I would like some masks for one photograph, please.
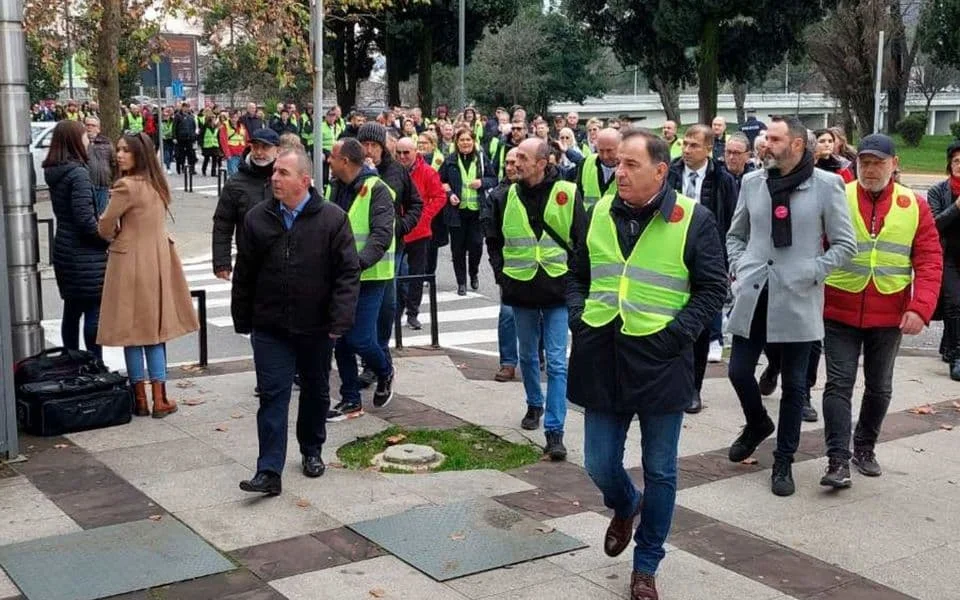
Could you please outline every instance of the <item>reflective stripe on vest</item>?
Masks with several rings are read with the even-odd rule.
[[[376,176],[369,176],[362,182],[361,187],[348,212],[348,219],[354,234],[357,251],[362,251],[368,240],[370,229],[370,211],[373,188],[378,185],[382,185],[390,192],[391,198],[395,199],[395,194],[392,189]],[[392,280],[395,275],[394,266],[395,262],[396,236],[391,233],[391,243],[381,259],[377,263],[362,271],[360,281],[383,281]],[[325,195],[329,196],[329,192]]]
[[[127,130],[131,133],[139,133],[143,131],[144,127],[143,119],[142,115],[134,117],[133,115],[128,115],[127,120],[128,129]]]
[[[617,191],[617,185],[615,175],[612,179],[607,188],[606,192],[601,194],[599,180],[602,170],[598,166],[599,157],[590,156],[582,163],[580,187],[585,208],[589,208],[598,202],[601,197],[608,197],[612,200]]]
[[[479,210],[478,192],[467,185],[477,179],[477,167],[480,160],[480,156],[479,152],[475,152],[469,168],[465,169],[462,161],[458,154],[457,161],[461,177],[462,185],[460,196],[460,203],[459,207],[464,210],[477,211]]]
[[[567,251],[552,238],[547,232],[543,231],[538,241],[530,224],[527,211],[517,193],[517,184],[512,184],[509,189],[503,217],[502,232],[504,239],[503,256],[504,260],[503,275],[519,281],[530,281],[535,277],[538,269],[542,268],[548,276],[554,278],[562,276],[568,272]],[[565,244],[570,245],[570,231],[573,219],[576,188],[574,184],[564,181],[558,181],[553,185],[544,210],[543,219],[556,235],[562,236]]]
[[[895,294],[912,284],[913,272],[911,257],[912,246],[919,222],[919,207],[915,194],[908,188],[894,183],[891,207],[884,220],[883,227],[875,237],[871,236],[859,208],[857,181],[846,184],[846,196],[858,242],[858,253],[843,266],[834,270],[826,279],[826,285],[851,293],[858,293],[864,290],[872,279],[877,290],[882,294]]]
[[[612,322],[619,315],[622,321],[621,331],[626,335],[641,336],[651,335],[664,329],[686,305],[690,297],[689,273],[683,259],[687,234],[695,206],[692,200],[678,194],[671,218],[667,223],[659,212],[654,215],[634,247],[628,259],[624,259],[619,244],[616,227],[610,215],[613,198],[605,197],[598,201],[593,211],[586,239],[591,264],[591,282],[582,317],[584,324],[593,327],[602,327]]]

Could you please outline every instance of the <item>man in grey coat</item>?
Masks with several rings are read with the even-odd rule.
[[[747,425],[729,449],[729,459],[735,462],[745,461],[776,428],[763,405],[754,371],[765,343],[778,345],[782,353],[782,391],[771,485],[774,494],[787,497],[795,492],[791,464],[799,443],[802,405],[805,391],[807,362],[811,345],[823,337],[824,280],[831,271],[847,262],[857,251],[857,244],[845,198],[842,178],[814,167],[812,154],[807,147],[807,130],[796,118],[774,119],[767,129],[767,145],[763,157],[764,170],[745,175],[727,241],[734,302],[727,328],[734,335],[728,375],[739,397]]]

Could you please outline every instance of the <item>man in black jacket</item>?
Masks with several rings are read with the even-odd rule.
[[[630,600],[657,600],[654,575],[665,554],[663,545],[669,533],[675,503],[678,447],[684,412],[694,391],[693,345],[723,303],[728,279],[720,239],[712,212],[679,196],[666,183],[670,153],[668,143],[643,130],[626,132],[620,146],[617,173],[618,193],[613,199],[603,198],[585,215],[581,210],[574,218],[567,296],[573,342],[569,365],[568,400],[585,408],[584,466],[614,514],[604,537],[604,552],[611,557],[624,552],[634,534],[633,524],[638,515]],[[640,425],[644,484],[642,498],[623,466],[625,438],[635,416]]]
[[[257,379],[261,394],[257,417],[259,452],[256,476],[239,484],[244,491],[278,495],[281,491],[281,477],[286,457],[289,401],[295,373],[303,374],[296,430],[306,477],[320,477],[325,469],[320,453],[326,438],[325,416],[329,406],[329,375],[334,341],[351,329],[359,291],[360,265],[350,224],[344,210],[326,201],[311,186],[311,163],[301,149],[282,152],[275,162],[272,189],[276,200],[258,204],[247,213],[234,276],[231,308],[236,332],[251,335]]]
[[[181,104],[181,109],[174,118],[174,134],[176,138],[176,161],[178,174],[189,165],[192,175],[196,174],[195,166],[197,159],[195,149],[195,143],[197,138],[198,128],[196,119],[188,102]]]
[[[715,133],[711,128],[703,125],[694,125],[687,129],[683,141],[682,156],[671,163],[667,182],[671,188],[710,210],[714,215],[721,239],[726,239],[737,200],[738,190],[734,177],[711,158]],[[687,412],[693,414],[700,412],[702,405],[700,394],[708,360],[719,363],[722,359],[722,313],[719,307],[709,326],[694,345],[695,371],[695,392],[691,397]]]
[[[380,178],[394,193],[394,202],[396,217],[396,267],[402,263],[404,246],[403,237],[415,227],[419,220],[422,210],[422,200],[410,177],[409,172],[398,163],[387,149],[387,129],[378,123],[373,122],[362,125],[357,131],[357,141],[362,144],[366,157],[376,170]],[[378,341],[388,361],[392,363],[388,346],[393,329],[396,310],[396,289],[395,280],[389,283],[384,291],[378,322]],[[361,379],[363,384],[368,385],[373,382],[375,373],[366,365]]]
[[[243,231],[244,217],[249,210],[261,202],[272,199],[271,182],[275,161],[278,153],[279,137],[272,129],[263,128],[254,132],[251,137],[250,151],[241,163],[237,173],[228,179],[223,188],[213,218],[212,249],[213,269],[217,278],[230,282],[232,270],[232,243],[235,230],[237,234],[237,246],[241,244],[240,236]]]
[[[537,429],[544,414],[544,395],[540,383],[539,346],[542,338],[545,351],[547,380],[545,430],[545,453],[553,460],[564,460],[567,453],[563,443],[563,431],[566,413],[568,316],[565,298],[568,267],[566,263],[574,214],[582,211],[582,201],[573,183],[560,181],[555,168],[548,168],[549,147],[544,139],[527,139],[515,149],[518,182],[510,186],[497,188],[491,196],[491,213],[486,235],[489,259],[502,293],[502,302],[512,308],[519,345],[519,362],[527,399],[527,410],[520,427],[529,430]]]

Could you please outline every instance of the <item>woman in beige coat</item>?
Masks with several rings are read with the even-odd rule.
[[[161,418],[176,411],[176,403],[165,396],[166,362],[165,342],[197,330],[199,326],[181,263],[166,228],[165,221],[171,199],[170,191],[149,137],[141,133],[124,135],[117,144],[117,163],[123,175],[113,186],[109,203],[99,223],[99,235],[110,241],[97,342],[102,345],[124,348],[127,372],[135,391],[135,414],[142,417],[150,414],[146,396],[145,358],[152,389],[154,418]]]

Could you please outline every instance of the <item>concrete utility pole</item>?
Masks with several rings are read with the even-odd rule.
[[[28,121],[29,105],[25,40],[22,22],[23,7],[22,0],[0,0],[0,99],[0,173],[0,203],[3,221],[0,231],[0,263],[5,269],[4,277],[0,277],[0,456],[17,456],[18,448],[12,371],[14,361],[39,352],[42,348],[40,281],[37,266],[39,253],[36,216],[33,209],[31,173],[32,157],[29,151],[30,130]]]
[[[459,0],[458,39],[459,37],[459,55],[458,59],[459,67],[459,74],[460,110],[464,109],[466,105],[465,80],[465,0]]]
[[[314,153],[313,162],[314,180],[318,182],[318,190],[322,193],[326,181],[322,181],[324,155],[322,148],[322,120],[326,115],[323,105],[323,0],[313,0],[311,15],[311,37],[313,41],[314,85],[313,93],[314,113],[312,117],[314,132]]]
[[[881,110],[882,86],[883,55],[884,45],[884,40],[885,32],[881,30],[879,33],[875,82],[874,114],[873,133],[879,133],[881,128],[882,120]]]

